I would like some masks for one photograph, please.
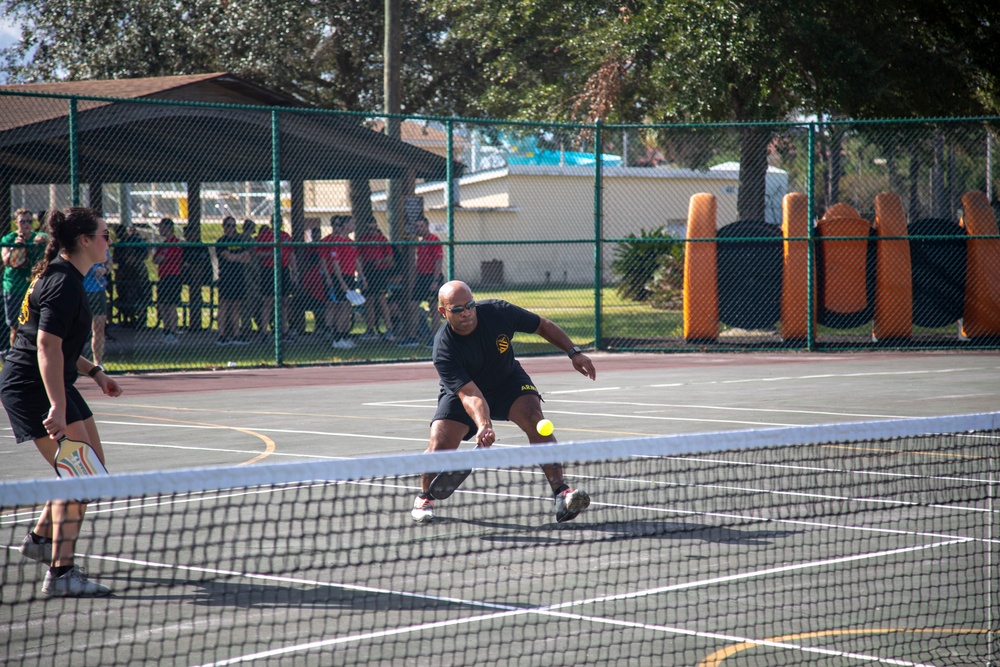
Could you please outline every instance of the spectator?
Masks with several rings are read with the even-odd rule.
[[[113,254],[115,265],[114,280],[116,296],[115,303],[118,310],[119,319],[122,326],[133,328],[145,323],[150,291],[149,274],[146,263],[149,253],[146,243],[133,224],[126,224],[122,229],[120,236],[114,245]]]
[[[253,306],[260,303],[262,273],[260,259],[254,246],[256,240],[254,235],[256,231],[256,223],[250,219],[245,219],[242,226],[241,241],[247,249],[247,262],[243,265],[244,299],[248,307],[243,312],[244,317],[243,330],[249,334],[252,330],[255,321]],[[256,322],[257,334],[262,334],[264,330],[263,320]]]
[[[240,317],[246,289],[244,278],[244,268],[251,260],[251,254],[243,244],[243,237],[237,233],[237,224],[235,218],[228,216],[222,220],[223,234],[218,241],[217,252],[219,271],[218,287],[219,293],[217,345],[244,345],[249,343],[242,338],[240,330]]]
[[[276,336],[280,330],[287,343],[294,339],[287,330],[288,314],[288,297],[294,286],[299,284],[299,272],[295,254],[292,247],[283,245],[281,249],[282,294],[281,312],[282,327],[273,327]],[[261,318],[259,323],[263,328],[263,322],[273,321],[274,303],[273,276],[274,272],[274,252],[272,247],[263,245],[256,248],[256,257],[263,268],[262,283],[264,290],[261,295]],[[256,239],[258,244],[271,244],[276,241],[271,225],[262,225]],[[292,237],[282,229],[280,236],[283,244],[292,242]]]
[[[324,336],[328,334],[332,320],[332,303],[328,297],[325,272],[321,266],[322,254],[326,251],[318,245],[321,239],[321,233],[317,221],[305,231],[306,247],[299,247],[297,254],[298,262],[301,273],[301,285],[294,295],[293,304],[294,317],[302,333],[306,332],[306,312],[314,313],[315,334]]]
[[[181,272],[183,260],[183,249],[180,245],[180,240],[175,236],[173,219],[161,218],[158,229],[161,242],[167,245],[158,246],[153,253],[153,261],[158,268],[157,305],[158,316],[163,325],[162,342],[175,345],[178,341],[177,337],[178,315],[177,310],[181,303],[181,291],[182,281]]]
[[[378,321],[380,317],[385,326],[385,331],[381,338],[387,341],[395,341],[387,298],[388,284],[391,271],[395,264],[391,246],[387,245],[388,241],[378,228],[374,218],[369,217],[359,223],[360,227],[356,235],[356,240],[359,244],[372,243],[381,243],[386,245],[358,245],[358,252],[361,263],[362,290],[372,307],[365,308],[365,317],[368,330],[362,340],[377,340],[379,336]]]
[[[110,269],[111,256],[109,250],[106,262],[94,264],[84,278],[84,289],[92,317],[91,332],[91,347],[93,363],[101,367],[104,357],[108,303],[107,298],[107,275]]]
[[[3,346],[4,351],[13,345],[24,298],[31,281],[32,268],[43,257],[48,236],[40,231],[33,231],[34,216],[30,210],[22,208],[16,211],[16,230],[5,234],[0,241],[3,247],[0,251],[4,268],[2,281],[5,316],[10,333],[9,340],[5,340]]]
[[[443,283],[443,247],[439,245],[418,245],[416,252],[416,279],[414,289],[413,299],[418,305],[426,301],[428,305],[427,310],[430,315],[428,324],[426,314],[422,316],[428,325],[429,334],[424,342],[427,347],[432,347],[433,336],[443,320],[436,310],[437,295],[440,287]],[[430,231],[428,220],[422,215],[417,221],[417,234],[420,240],[425,243],[439,243],[440,239]],[[423,330],[423,325],[417,331]]]
[[[211,289],[214,282],[214,275],[211,254],[209,247],[202,243],[200,238],[186,238],[192,229],[186,228],[184,240],[188,245],[183,249],[182,276],[182,285],[188,285],[188,300],[185,319],[182,323],[185,327],[191,326],[190,314],[193,309],[195,313],[196,328],[201,328],[202,314],[207,307],[209,317],[213,306]]]
[[[359,260],[357,249],[349,235],[353,232],[355,222],[353,216],[331,216],[331,234],[322,239],[323,243],[339,244],[326,247],[322,253],[320,266],[325,284],[336,300],[331,300],[330,305],[332,347],[340,349],[349,349],[357,346],[349,337],[352,305],[347,298],[347,292],[356,288],[355,274],[359,271]]]

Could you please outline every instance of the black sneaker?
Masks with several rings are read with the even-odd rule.
[[[584,491],[571,488],[567,488],[555,496],[555,510],[557,522],[564,522],[569,521],[575,518],[590,505],[590,496]]]

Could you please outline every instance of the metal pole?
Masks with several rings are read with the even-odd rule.
[[[595,241],[594,252],[594,350],[602,349],[602,268],[603,258],[602,235],[602,179],[601,130],[602,124],[599,118],[595,124],[594,142],[595,164],[594,209],[594,237]]]
[[[815,260],[814,231],[813,222],[815,214],[814,188],[815,170],[815,155],[816,123],[808,123],[808,146],[807,193],[807,207],[808,211],[807,230],[808,243],[807,248],[807,348],[810,352],[815,350],[814,314],[815,310],[814,287],[814,266]]]
[[[80,206],[80,191],[78,157],[78,139],[77,135],[78,129],[77,124],[78,120],[77,111],[77,100],[75,97],[70,99],[69,104],[68,130],[69,134],[69,173],[71,206]]]
[[[272,157],[273,203],[272,219],[273,237],[273,316],[273,327],[275,358],[275,363],[279,366],[283,364],[282,334],[283,325],[282,312],[281,237],[282,224],[281,203],[281,184],[279,144],[280,140],[280,131],[279,112],[276,108],[271,110]]]
[[[447,227],[446,266],[446,277],[449,282],[454,279],[455,252],[454,243],[454,217],[455,199],[453,195],[454,179],[453,167],[454,135],[454,123],[452,119],[446,120],[447,136],[446,186],[445,191],[448,198],[446,211]],[[431,304],[433,312],[434,304]]]
[[[986,167],[985,190],[988,201],[992,202],[993,198],[992,193],[992,135],[988,126],[986,129]]]

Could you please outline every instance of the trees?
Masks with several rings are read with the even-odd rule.
[[[334,0],[306,2],[299,0],[244,0],[235,3],[216,0],[146,0],[143,4],[125,0],[0,0],[0,8],[22,27],[22,40],[1,55],[10,82],[74,79],[142,77],[227,71],[302,100],[330,108],[377,111],[382,99],[382,49],[383,3],[379,0]],[[465,113],[474,108],[476,77],[472,76],[464,42],[440,38],[447,30],[440,17],[426,11],[420,1],[404,1],[403,109],[410,113]]]
[[[810,4],[786,0],[408,0],[403,3],[404,45],[402,101],[404,112],[491,116],[518,119],[623,123],[693,121],[781,121],[800,113],[856,118],[970,115],[1000,112],[1000,5],[982,0],[959,0],[944,4],[930,0],[817,0]],[[213,0],[149,0],[141,4],[119,0],[0,0],[0,7],[24,26],[24,40],[7,53],[7,72],[16,80],[142,76],[227,70],[323,107],[376,112],[382,102],[382,0],[246,0],[236,3]],[[739,128],[739,216],[745,219],[762,219],[767,152],[773,133],[764,128]]]

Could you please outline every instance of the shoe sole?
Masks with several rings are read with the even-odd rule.
[[[415,522],[420,523],[429,523],[433,522],[435,517],[432,515],[426,515],[419,517],[416,516],[411,513],[411,517]]]
[[[569,500],[565,505],[565,514],[561,517],[557,517],[557,522],[564,522],[569,521],[575,518],[590,505],[590,496],[584,492],[578,490],[570,494]]]
[[[110,590],[99,592],[78,593],[64,592],[50,592],[43,589],[42,594],[44,597],[51,598],[67,597],[80,598],[103,597],[110,596],[112,592]]]

